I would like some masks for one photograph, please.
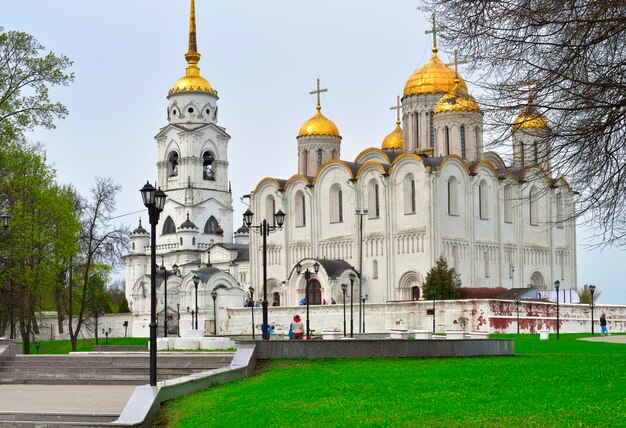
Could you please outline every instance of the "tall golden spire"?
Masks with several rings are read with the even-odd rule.
[[[200,76],[200,70],[198,66],[201,56],[197,50],[196,29],[195,0],[191,0],[190,5],[189,31],[188,40],[188,50],[184,57],[187,62],[186,73],[175,85],[170,91],[170,94],[180,92],[196,91],[216,93],[207,80]]]

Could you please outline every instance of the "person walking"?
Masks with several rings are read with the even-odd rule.
[[[291,335],[292,335],[294,340],[302,340],[304,331],[304,325],[299,316],[300,315],[295,315],[292,322],[290,327]]]
[[[601,335],[610,335],[608,331],[606,318],[605,313],[602,313],[600,317]]]

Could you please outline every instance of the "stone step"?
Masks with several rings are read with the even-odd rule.
[[[27,412],[10,413],[0,412],[0,423],[6,423],[29,422],[33,423],[38,422],[56,423],[60,422],[77,423],[75,422],[86,423],[109,423],[117,419],[120,415],[116,414],[86,414],[64,413],[52,413],[48,412],[36,413],[25,413]]]
[[[60,369],[83,370],[102,368],[110,369],[125,368],[142,368],[149,367],[149,360],[143,361],[120,362],[104,363],[76,363],[71,361],[59,362],[52,364],[36,363],[20,361],[11,361],[11,360],[0,366],[0,370],[7,370],[28,368],[29,369],[49,370]],[[158,367],[169,368],[190,368],[219,367],[228,365],[232,362],[232,358],[226,358],[218,360],[203,360],[157,361]]]

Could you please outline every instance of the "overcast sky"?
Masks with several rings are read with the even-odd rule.
[[[219,93],[219,123],[231,136],[229,151],[229,169],[235,203],[235,225],[245,208],[238,200],[266,176],[287,178],[297,171],[296,137],[301,125],[315,113],[315,98],[308,93],[315,88],[316,77],[328,91],[322,97],[323,113],[336,123],[343,138],[341,157],[352,161],[365,147],[379,147],[384,137],[395,128],[395,113],[389,110],[410,74],[429,59],[432,40],[424,34],[430,19],[416,10],[417,2],[406,0],[315,1],[273,0],[262,2],[251,0],[210,1],[196,0],[198,50],[202,53],[201,73]],[[166,123],[167,92],[184,73],[188,31],[189,0],[64,0],[58,3],[47,0],[2,0],[2,27],[31,33],[49,50],[66,55],[74,61],[75,82],[71,86],[54,89],[51,96],[69,107],[70,117],[58,122],[55,130],[38,130],[29,137],[45,144],[50,162],[55,166],[60,183],[71,183],[86,195],[95,176],[110,176],[124,187],[117,204],[118,215],[144,210],[138,190],[147,181],[156,178],[156,144],[153,137]],[[626,304],[626,291],[617,269],[624,256],[619,250],[603,251],[585,249],[590,233],[578,227],[578,286],[592,282],[603,292],[599,302]],[[120,218],[134,228],[141,213]],[[472,93],[471,77],[462,72]],[[439,55],[448,63],[444,45]]]

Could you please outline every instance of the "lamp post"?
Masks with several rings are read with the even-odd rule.
[[[194,327],[197,331],[198,329],[198,285],[200,281],[200,279],[195,273],[192,279],[194,283],[195,291],[195,322]],[[192,310],[192,317],[194,313]]]
[[[306,325],[307,339],[310,339],[309,312],[310,297],[309,288],[309,284],[313,271],[312,273],[308,267],[303,273],[306,283],[305,289],[306,309]],[[319,272],[319,268],[320,266],[318,262],[315,262],[313,266],[315,275]],[[302,274],[301,273],[302,266],[299,262],[295,267],[298,275]]]
[[[515,266],[512,264],[510,264],[511,276],[511,288],[514,288],[514,283],[515,279],[514,278],[515,270]]]
[[[177,336],[180,337],[180,303],[177,303]]]
[[[350,298],[351,298],[350,305],[350,336],[352,339],[353,335],[353,290],[354,282],[356,278],[356,274],[352,271],[349,275],[350,281],[350,291],[351,289]]]
[[[251,305],[250,303],[251,309],[251,313],[252,331],[252,337],[254,341],[255,339],[255,335],[254,316],[254,289],[251,285],[249,288]]]
[[[435,334],[436,326],[436,319],[435,305],[436,295],[436,291],[437,290],[433,289],[433,309],[432,307],[433,315],[433,328],[432,326],[433,331],[433,335]]]
[[[213,300],[214,308],[214,336],[218,335],[217,334],[217,327],[216,308],[216,304],[217,292],[214,290],[211,291],[211,296]]]
[[[108,337],[111,332],[112,332],[112,328],[110,327],[107,329],[103,328],[102,331],[103,334],[105,334],[105,346],[108,347]]]
[[[0,217],[3,227],[4,230],[7,230],[9,226],[11,217],[7,212],[4,212]]]
[[[156,227],[158,223],[160,214],[163,210],[167,196],[161,189],[157,189],[147,182],[140,191],[144,205],[148,208],[149,216],[149,220],[151,227],[151,284],[150,309],[151,313],[150,330],[150,386],[156,386],[157,378],[157,347],[156,338],[157,334],[156,311],[157,302],[156,297]]]
[[[591,297],[591,334],[594,335],[594,295],[596,288],[596,286],[592,284],[593,285],[589,285],[588,289],[589,289]]]
[[[243,216],[244,222],[249,229],[258,233],[262,236],[263,248],[262,258],[263,264],[263,290],[262,313],[262,336],[263,340],[269,340],[268,321],[267,281],[267,237],[269,234],[281,229],[284,223],[285,217],[285,213],[279,210],[274,214],[274,219],[275,225],[269,225],[267,219],[263,219],[260,225],[256,226],[252,226],[252,222],[254,213],[247,209]]]
[[[520,334],[520,325],[519,310],[520,300],[519,298],[515,300],[516,305],[517,321],[517,334]]]
[[[168,296],[167,291],[167,282],[168,276],[172,275],[178,275],[180,272],[179,266],[175,263],[172,267],[172,273],[170,274],[164,264],[164,259],[162,255],[162,263],[160,267],[161,274],[164,278],[164,337],[168,337],[168,319],[167,315],[168,305],[167,300]]]
[[[363,216],[368,215],[368,208],[362,209],[355,209],[355,215],[359,216],[359,236],[358,240],[359,246],[359,268],[358,272],[359,282],[359,328],[361,333],[361,329],[362,309],[363,307],[361,303],[362,299],[362,283],[363,261]]]
[[[368,295],[367,294],[362,297],[362,306],[363,310],[362,323],[362,332],[365,333],[365,303],[368,299]]]
[[[557,336],[557,340],[559,340],[560,327],[559,310],[559,293],[560,281],[556,280],[554,283],[555,288],[556,292],[557,313],[556,328]]]
[[[347,334],[346,321],[346,298],[347,284],[344,283],[340,285],[343,293],[343,324],[344,336],[345,338]]]

